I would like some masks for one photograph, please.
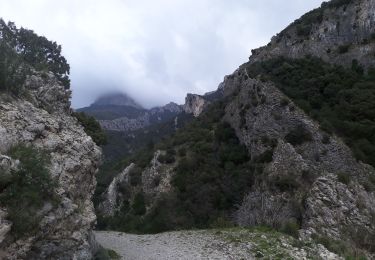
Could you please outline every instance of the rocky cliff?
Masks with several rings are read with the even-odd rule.
[[[288,218],[301,218],[301,234],[310,238],[315,235],[326,236],[336,240],[349,239],[359,231],[374,237],[375,226],[372,216],[375,211],[375,196],[374,192],[365,188],[370,176],[375,176],[375,170],[371,166],[357,161],[348,147],[336,136],[329,136],[319,128],[319,124],[311,119],[270,82],[264,83],[254,79],[248,79],[237,85],[238,94],[226,107],[225,119],[235,130],[242,143],[246,145],[252,158],[259,158],[269,153],[269,158],[263,172],[263,179],[260,186],[254,186],[249,194],[252,199],[245,200],[237,215],[237,221],[246,225],[252,224],[261,224],[263,220],[257,219],[257,214],[266,214],[254,205],[258,188],[268,195],[265,200],[275,202],[274,206],[281,204],[283,209],[290,212]],[[299,217],[295,215],[299,210],[288,204],[292,201],[302,201],[304,209]],[[238,73],[234,73],[234,78],[224,82],[226,87],[233,88],[236,84],[232,85],[236,78],[241,77]],[[290,138],[292,133],[298,133],[306,136],[298,142]],[[339,176],[348,176],[351,182],[343,183]],[[259,96],[259,103],[250,100],[256,100],[255,95]],[[252,208],[247,208],[250,204],[254,204]],[[291,187],[283,187],[284,184]]]
[[[127,132],[145,128],[152,125],[165,122],[170,120],[174,118],[182,112],[182,108],[178,105],[172,102],[162,107],[156,107],[149,110],[146,110],[137,117],[122,117],[110,120],[99,120],[99,122],[104,129],[114,131],[118,131]]]
[[[209,103],[205,97],[199,95],[193,94],[187,94],[186,99],[185,97],[184,111],[189,114],[193,114],[196,117],[198,117],[203,111],[207,106]]]
[[[309,55],[322,58],[326,62],[348,66],[352,66],[353,60],[359,61],[361,65],[367,68],[375,66],[375,62],[373,58],[375,50],[375,2],[370,0],[335,0],[327,3],[323,3],[321,7],[306,14],[277,35],[273,37],[270,43],[266,46],[252,51],[251,62],[255,62],[277,57],[282,56],[292,58],[299,58]]]
[[[56,186],[53,192],[56,196],[56,204],[40,201],[42,206],[37,214],[39,221],[34,231],[15,236],[12,231],[14,225],[8,218],[6,207],[1,209],[0,234],[1,243],[0,258],[5,259],[92,259],[93,255],[90,242],[92,242],[91,232],[96,220],[93,205],[91,200],[96,184],[95,176],[100,160],[101,152],[89,136],[85,134],[83,128],[71,114],[69,98],[71,93],[65,89],[52,73],[39,73],[34,71],[31,75],[28,75],[23,87],[23,96],[17,98],[6,93],[0,94],[0,162],[2,179],[15,170],[20,162],[7,154],[11,148],[20,145],[25,145],[45,152],[50,155],[51,161],[48,167],[49,174]]]

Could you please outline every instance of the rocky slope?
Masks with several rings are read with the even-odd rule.
[[[269,151],[272,151],[272,159],[264,169],[263,174],[267,176],[266,185],[262,187],[263,192],[269,192],[267,200],[276,201],[281,198],[291,201],[297,201],[304,200],[304,209],[301,216],[302,220],[302,234],[310,237],[314,234],[327,236],[337,241],[354,235],[359,230],[367,234],[374,234],[374,223],[371,215],[375,212],[374,192],[368,192],[364,187],[370,176],[375,174],[373,167],[357,161],[353,156],[351,151],[339,138],[332,136],[325,140],[325,133],[320,129],[318,124],[311,119],[291,102],[285,106],[282,101],[287,98],[271,83],[265,83],[252,79],[247,79],[237,86],[240,90],[237,97],[230,102],[226,109],[225,120],[231,123],[241,141],[247,146],[251,157],[256,158]],[[252,223],[257,216],[256,207],[244,209],[257,200],[256,193],[256,186],[248,199],[239,210],[238,221],[247,224]],[[310,133],[308,138],[299,144],[288,139],[288,135],[295,131]],[[280,185],[288,179],[294,179],[288,184],[297,186],[293,188],[293,194],[282,188],[274,192],[274,185]],[[248,101],[253,99],[248,95],[257,95],[264,98],[263,103],[255,106]],[[348,184],[344,184],[338,180],[340,174],[350,176],[351,182]],[[247,104],[250,108],[244,113],[240,113]],[[232,87],[233,81],[229,80],[224,83]],[[290,214],[297,209],[290,209]],[[291,205],[284,204],[285,209]]]
[[[34,69],[32,64],[25,59],[20,59],[19,68],[28,68],[28,73],[23,75],[25,81],[17,81],[18,85],[7,85],[9,81],[1,81],[9,91],[2,89],[0,93],[0,175],[1,181],[0,248],[0,259],[92,259],[95,242],[91,233],[96,221],[92,198],[96,184],[95,176],[100,162],[101,150],[85,133],[83,128],[72,115],[69,102],[71,91],[67,89],[69,81],[65,73],[56,78],[57,72],[39,72]],[[60,50],[55,43],[50,43],[43,37],[38,37],[31,31],[17,29],[10,23],[7,27],[1,19],[2,37],[9,33],[7,38],[0,38],[1,46],[6,46],[14,59],[22,54],[13,52],[12,48],[19,50],[18,45],[12,47],[7,40],[16,38],[18,33],[24,33],[24,40],[37,38],[41,41],[45,41]],[[21,153],[32,148],[34,152],[43,154],[40,161],[32,161],[32,166],[27,160],[40,155],[32,154],[25,161],[19,159],[17,154],[11,153],[17,146]],[[35,191],[27,183],[37,183],[44,189],[52,189],[48,198],[46,193],[39,196],[40,190]],[[23,202],[18,205],[7,205],[8,201],[4,201],[4,196]],[[42,161],[47,161],[47,157],[51,159],[45,166],[48,170],[44,173]],[[20,198],[14,192],[22,192],[26,197]],[[6,77],[10,78],[15,76],[10,73],[6,75],[2,74],[2,79]],[[13,183],[8,181],[15,179],[20,173],[19,180]],[[35,200],[33,205],[24,205],[24,203]],[[55,53],[55,57],[65,61],[62,57]],[[24,169],[32,169],[33,172],[24,172]],[[27,225],[31,223],[35,226],[31,229]],[[28,42],[26,42],[23,48],[28,49]],[[40,60],[44,53],[38,52]],[[64,86],[61,82],[62,78],[66,80]],[[51,179],[49,184],[42,181]],[[23,183],[19,188],[17,182]],[[34,52],[29,52],[30,58]],[[39,47],[33,45],[34,50]],[[54,51],[53,47],[47,51]],[[22,224],[22,219],[27,222]],[[35,177],[29,180],[30,176]]]
[[[370,0],[334,0],[324,4],[319,8],[308,13],[296,21],[272,39],[268,45],[252,51],[251,62],[255,62],[269,59],[274,57],[281,56],[293,58],[299,58],[310,55],[322,58],[326,62],[348,66],[352,65],[353,60],[357,60],[366,68],[375,66],[375,62],[373,58],[375,49],[374,33],[375,17],[375,2]]]

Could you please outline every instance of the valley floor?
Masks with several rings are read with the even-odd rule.
[[[329,252],[320,246],[307,246],[292,238],[276,232],[267,232],[253,231],[242,229],[225,229],[223,230],[178,231],[162,233],[153,235],[138,235],[109,231],[99,231],[95,232],[97,241],[104,247],[116,251],[124,260],[155,260],[184,259],[188,260],[197,259],[260,259],[339,259],[337,256]]]

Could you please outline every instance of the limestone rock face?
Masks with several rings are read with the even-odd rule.
[[[147,209],[151,208],[153,204],[157,202],[159,197],[163,194],[166,194],[172,190],[172,187],[170,182],[175,164],[164,164],[159,161],[159,156],[164,155],[165,151],[157,150],[154,155],[148,166],[137,173],[138,176],[134,176],[130,172],[138,167],[133,163],[128,166],[119,174],[115,177],[103,195],[103,202],[99,205],[98,209],[103,216],[108,217],[112,216],[121,208],[122,204],[126,201],[131,203],[137,193],[142,192],[145,196],[148,202]],[[132,178],[138,178],[141,180],[136,183]]]
[[[357,0],[336,8],[323,8],[314,11],[309,15],[317,17],[312,21],[306,21],[307,25],[302,25],[297,21],[288,27],[279,34],[272,38],[271,42],[266,46],[253,50],[253,54],[250,58],[250,62],[256,62],[280,56],[291,58],[302,58],[307,55],[310,55],[322,58],[326,62],[347,66],[351,66],[353,60],[358,60],[363,67],[368,68],[375,65],[375,61],[373,58],[375,47],[374,35],[375,31],[375,1],[361,0]],[[305,26],[311,26],[311,31],[304,33],[298,32]]]
[[[372,217],[373,212],[375,212],[374,195],[365,191],[363,187],[354,182],[347,185],[337,181],[337,177],[333,174],[327,174],[317,179],[311,188],[310,195],[306,201],[306,211],[303,216],[305,220],[303,224],[304,233],[308,235],[318,233],[332,238],[339,239],[346,236],[361,237],[365,238],[374,229]],[[367,241],[368,244],[373,243],[373,241]]]
[[[96,218],[91,200],[96,184],[95,175],[100,161],[101,151],[83,129],[75,118],[71,116],[69,99],[70,95],[51,73],[43,76],[37,73],[28,78],[24,87],[28,93],[27,100],[23,98],[14,99],[3,93],[0,97],[0,166],[5,174],[11,168],[17,167],[17,162],[7,155],[7,151],[13,146],[19,144],[32,145],[47,151],[51,156],[50,172],[52,177],[58,184],[56,191],[61,202],[55,207],[44,207],[41,213],[43,217],[36,233],[27,235],[15,241],[9,233],[9,227],[12,223],[6,220],[6,209],[0,209],[0,228],[1,256],[5,259],[92,259],[92,253],[89,242],[91,230],[95,224]]]
[[[133,118],[123,117],[111,120],[99,120],[101,127],[107,130],[116,131],[122,131],[126,132],[128,131],[132,131],[144,128],[149,125],[150,125],[150,118],[148,114],[145,114],[139,117],[135,118]]]
[[[239,85],[240,90],[236,98],[233,99],[227,107],[225,119],[231,123],[242,142],[248,147],[253,158],[259,155],[275,146],[273,159],[275,164],[268,169],[273,172],[286,172],[288,168],[299,166],[301,171],[307,168],[317,172],[321,172],[325,170],[331,172],[340,172],[347,173],[356,177],[363,176],[373,168],[358,162],[353,156],[351,150],[338,138],[334,136],[329,137],[328,141],[324,144],[323,139],[326,134],[320,130],[319,124],[311,119],[279,90],[271,83],[264,83],[255,79],[248,79]],[[311,135],[310,140],[294,146],[290,144],[286,144],[286,137],[291,131],[298,130],[304,130]],[[282,102],[288,102],[287,106]],[[295,158],[291,162],[289,158]],[[304,162],[307,166],[302,166]]]
[[[130,182],[129,181],[129,172],[133,169],[135,165],[132,163],[127,167],[118,175],[114,178],[107,189],[106,193],[104,195],[105,198],[99,208],[99,209],[104,216],[113,216],[115,212],[118,208],[120,204],[118,203],[119,199],[118,200],[119,194],[119,185],[120,185],[125,182],[126,183]]]
[[[302,219],[302,232],[307,238],[313,235],[324,236],[336,240],[343,240],[350,239],[355,232],[362,232],[363,236],[373,237],[375,233],[375,224],[373,217],[375,210],[375,192],[366,191],[364,187],[370,176],[375,174],[375,170],[369,165],[357,161],[352,154],[351,150],[337,136],[329,136],[320,130],[318,123],[310,118],[270,82],[262,82],[256,79],[247,78],[244,72],[236,72],[222,83],[222,88],[235,95],[227,105],[224,120],[230,123],[242,143],[246,145],[253,160],[257,160],[268,154],[264,171],[264,183],[254,186],[254,190],[249,195],[261,190],[273,204],[273,208],[280,208],[280,212],[288,211],[285,215],[294,216]],[[306,133],[305,141],[295,143],[288,139],[288,133],[298,131]],[[292,201],[304,201],[305,209],[300,217],[297,209],[287,209]],[[262,214],[252,209],[250,213],[244,209],[250,206],[245,203],[239,212],[254,215],[245,217],[252,220]],[[285,180],[293,189],[293,193],[273,188],[277,185],[282,185]],[[338,179],[339,174],[349,176],[350,180],[348,184],[341,183]]]
[[[137,130],[142,129],[154,124],[165,122],[171,119],[180,114],[183,110],[181,106],[172,102],[164,106],[157,107],[147,110],[142,110],[140,113],[140,115],[134,118],[126,117],[122,117],[114,119],[108,120],[98,120],[102,127],[107,130],[128,132]]]
[[[188,94],[185,99],[184,109],[185,113],[189,114],[193,114],[196,118],[197,117],[202,113],[205,108],[209,103],[205,98],[199,95],[193,94]]]

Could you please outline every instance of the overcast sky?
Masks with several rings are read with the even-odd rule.
[[[182,103],[187,92],[200,94],[215,90],[225,75],[232,73],[238,66],[247,61],[252,49],[267,44],[271,37],[297,18],[311,9],[320,6],[322,0],[236,0],[232,1],[224,0],[58,0],[0,0],[0,16],[7,21],[14,21],[16,25],[30,29],[62,45],[64,54],[71,66],[71,76],[73,95],[73,107],[89,106],[99,95],[118,90],[126,92],[146,107],[165,104],[170,101]]]

